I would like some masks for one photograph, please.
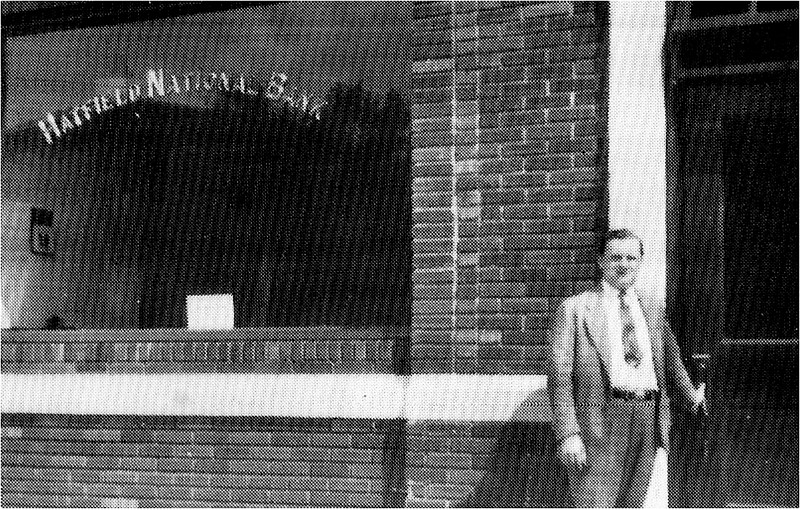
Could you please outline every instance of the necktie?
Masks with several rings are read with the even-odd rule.
[[[641,360],[641,354],[638,347],[633,320],[630,308],[624,299],[621,293],[619,299],[620,303],[621,333],[624,350],[625,359],[627,363],[634,367],[638,367]]]

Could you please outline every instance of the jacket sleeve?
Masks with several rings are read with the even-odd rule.
[[[547,365],[547,388],[553,416],[553,426],[556,441],[560,442],[572,435],[581,434],[576,417],[573,387],[573,371],[575,355],[575,325],[576,319],[573,308],[574,304],[573,299],[567,299],[559,307],[553,319],[548,338],[549,343]]]
[[[695,388],[686,370],[682,360],[675,336],[665,319],[663,329],[665,356],[665,370],[669,381],[674,388],[681,407],[688,409],[692,406],[694,399],[694,394]]]

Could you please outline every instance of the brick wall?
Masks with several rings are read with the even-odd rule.
[[[413,170],[414,292],[412,363],[415,372],[541,373],[542,347],[549,314],[563,298],[588,285],[595,274],[594,259],[595,233],[603,222],[605,109],[603,88],[605,67],[603,6],[591,3],[503,4],[458,2],[453,13],[449,3],[417,4],[414,10],[414,29],[418,34],[413,67],[414,101],[414,166]]]
[[[396,421],[325,419],[78,416],[3,414],[2,421],[3,506],[103,506],[182,507],[197,506],[368,506],[397,505],[404,495],[389,480],[399,476],[391,470],[402,464],[402,450],[398,441],[403,424]]]
[[[606,223],[607,8],[604,4],[578,3],[415,3],[414,8],[413,118],[414,138],[412,197],[413,229],[413,309],[410,341],[392,333],[365,337],[265,337],[135,340],[90,337],[69,342],[3,341],[3,371],[260,371],[276,373],[360,372],[543,375],[545,332],[550,315],[561,299],[592,284],[596,234]],[[553,439],[547,422],[383,421],[297,419],[82,417],[3,414],[3,503],[7,505],[190,505],[309,505],[510,506],[556,506],[564,504],[564,475],[552,462]]]
[[[402,359],[408,346],[408,332],[390,328],[359,329],[312,327],[237,329],[227,331],[139,330],[134,335],[127,331],[7,331],[2,334],[2,372],[33,373],[107,372],[112,373],[195,372],[335,373],[390,373],[402,368]]]
[[[549,460],[553,453],[553,443],[549,436],[548,424],[509,423],[438,422],[430,421],[410,425],[408,429],[408,444],[410,451],[407,456],[408,494],[407,505],[411,507],[442,506],[450,504],[472,507],[557,507],[569,505],[566,496],[566,479],[561,470],[551,467]]]
[[[597,232],[605,226],[607,6],[593,3],[460,2],[415,4],[413,21],[416,38],[413,68],[414,107],[413,228],[413,311],[410,367],[413,373],[543,374],[545,335],[550,315],[562,299],[589,286],[595,276],[594,253]],[[548,425],[420,422],[408,438],[409,505],[560,505],[553,496],[563,479],[552,461],[552,439]],[[524,456],[517,467],[494,468],[491,457],[500,453],[510,465]]]
[[[145,417],[129,416],[70,416],[4,413],[2,417],[2,506],[150,506],[154,507],[217,506],[400,506],[405,499],[403,421],[365,419]],[[2,372],[7,373],[201,373],[206,372],[319,373],[390,373],[402,368],[400,360],[408,346],[408,333],[394,329],[363,329],[300,327],[219,331],[160,330],[118,331],[4,331],[2,338]]]

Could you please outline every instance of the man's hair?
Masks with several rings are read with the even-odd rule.
[[[598,256],[603,256],[610,241],[622,239],[634,239],[638,240],[640,248],[640,256],[644,255],[643,243],[640,237],[628,229],[610,229],[601,238],[601,242],[599,248]]]

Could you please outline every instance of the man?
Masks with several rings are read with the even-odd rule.
[[[677,343],[665,320],[663,310],[639,298],[633,288],[644,252],[642,241],[629,230],[610,230],[603,239],[598,263],[602,272],[602,280],[594,289],[566,299],[559,308],[551,330],[548,366],[548,386],[559,460],[568,468],[571,491],[575,505],[582,507],[640,507],[644,501],[657,448],[669,446],[670,398],[666,391],[668,387],[674,387],[674,398],[694,412],[705,409],[704,387],[694,388],[682,363]]]

